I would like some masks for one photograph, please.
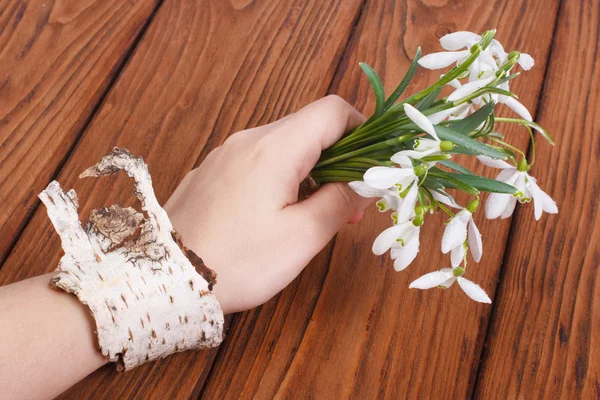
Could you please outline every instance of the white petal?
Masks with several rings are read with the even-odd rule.
[[[451,287],[454,283],[456,281],[456,277],[453,276],[453,277],[449,279],[438,286],[442,286],[446,288],[447,289]]]
[[[393,248],[391,251],[391,256],[394,260],[394,269],[397,271],[401,271],[403,270],[414,261],[419,251],[419,230],[417,229],[413,234],[406,244],[400,248]]]
[[[484,290],[478,285],[466,279],[467,278],[458,277],[457,280],[459,285],[466,294],[472,299],[478,302],[485,303],[491,303],[491,300]]]
[[[510,217],[513,213],[517,203],[517,198],[513,196],[510,196],[510,199],[507,204],[503,212],[500,216],[501,219],[505,219]]]
[[[385,202],[389,208],[393,209],[394,210],[398,210],[400,207],[402,203],[402,199],[396,194],[390,194],[388,195],[384,195],[381,200]]]
[[[514,183],[513,186],[518,190],[519,194],[518,200],[522,203],[527,202],[531,200],[531,194],[530,194],[526,184],[527,172],[517,172],[517,178]]]
[[[461,87],[448,96],[447,101],[454,101],[460,99],[469,95],[492,82],[495,78],[495,74],[490,77],[481,79],[473,81],[461,86]]]
[[[476,158],[482,163],[487,166],[495,168],[506,169],[510,168],[515,169],[515,167],[506,162],[502,160],[496,159],[486,156],[481,155]]]
[[[485,210],[485,214],[487,219],[494,219],[500,217],[504,212],[508,204],[512,197],[512,195],[508,194],[491,193],[488,198],[486,204]]]
[[[391,248],[391,247],[396,241],[400,236],[406,227],[406,225],[403,224],[390,227],[380,233],[373,243],[372,250],[375,255],[381,255]]]
[[[416,181],[412,186],[403,200],[402,204],[398,212],[398,223],[406,222],[412,216],[417,201],[418,193],[418,185]]]
[[[446,227],[443,235],[441,248],[443,253],[445,254],[458,246],[462,246],[467,237],[467,224],[472,215],[468,210],[464,209],[453,217]]]
[[[474,33],[466,31],[458,31],[446,35],[440,38],[440,43],[443,48],[450,51],[457,50],[467,47],[469,48],[481,40],[481,36]]]
[[[447,193],[443,192],[444,194],[440,193],[436,191],[430,190],[430,192],[435,200],[445,205],[455,208],[459,208],[459,205],[455,202],[453,197]]]
[[[444,68],[456,62],[462,61],[469,56],[470,52],[469,50],[462,50],[464,51],[448,52],[442,52],[434,53],[426,55],[419,59],[418,63],[423,67],[432,70]]]
[[[532,117],[530,113],[524,105],[514,98],[508,96],[504,96],[503,101],[504,105],[505,104],[514,111],[522,118],[528,121],[532,121]]]
[[[362,181],[355,181],[347,183],[356,193],[365,198],[382,197],[387,194],[389,194],[389,190],[381,189],[377,189],[372,187],[366,183]]]
[[[481,259],[483,250],[482,247],[482,240],[481,235],[473,219],[471,219],[469,224],[468,233],[468,241],[470,250],[474,260],[478,263]]]
[[[452,278],[453,278],[452,270],[448,269],[432,272],[424,275],[412,282],[409,286],[409,288],[425,289],[434,288]]]
[[[413,148],[421,152],[434,149],[439,150],[440,141],[438,140],[423,138],[418,138],[420,139],[416,139]]]
[[[462,85],[460,81],[456,78],[454,79],[448,83],[448,85],[456,89],[460,88]],[[441,75],[442,78],[445,75]]]
[[[512,198],[515,198],[510,194],[490,193],[486,203],[485,214],[487,219],[494,219],[500,217],[504,213]],[[513,186],[519,175],[519,171],[514,168],[510,168],[502,171],[495,179]]]
[[[464,247],[462,244],[452,249],[451,254],[451,263],[452,267],[456,267],[460,265],[462,262],[464,258]]]
[[[453,114],[457,114],[463,111],[465,107],[469,107],[468,106],[467,104],[461,104],[461,105],[454,107],[432,114],[428,116],[427,117],[432,124],[437,124],[441,122]]]
[[[411,169],[404,169],[389,167],[373,167],[366,171],[363,178],[368,185],[376,189],[386,189],[391,187],[404,178],[414,176],[414,171]]]
[[[492,53],[496,55],[498,57],[500,64],[504,64],[506,60],[507,54],[504,49],[500,42],[495,39],[493,39],[491,44],[490,46]]]
[[[527,179],[527,185],[529,190],[533,198],[535,219],[538,220],[540,219],[543,211],[546,211],[548,213],[554,214],[558,213],[558,209],[556,204],[554,200],[546,193],[541,190],[537,184],[533,179]]]
[[[534,65],[534,59],[530,55],[525,53],[521,53],[520,56],[518,63],[526,71],[531,69]]]
[[[404,110],[408,118],[413,122],[420,128],[425,132],[439,141],[437,134],[433,125],[424,114],[423,114],[417,109],[409,104],[404,104]]]
[[[498,67],[494,58],[489,50],[485,50],[480,53],[480,55],[477,61],[480,62],[480,69],[486,71],[494,71],[498,70]]]

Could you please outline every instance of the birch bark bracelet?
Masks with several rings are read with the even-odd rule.
[[[50,283],[54,287],[76,295],[80,302],[88,307],[95,321],[99,350],[109,361],[116,362],[119,370],[128,370],[146,362],[185,350],[215,347],[221,343],[223,336],[223,311],[211,291],[217,275],[206,266],[198,256],[183,246],[180,236],[175,232],[165,210],[161,208],[155,196],[148,168],[141,158],[135,157],[125,149],[116,148],[96,165],[83,172],[79,177],[96,177],[110,175],[123,169],[135,182],[135,193],[146,216],[130,207],[126,208],[116,205],[92,211],[86,225],[82,228],[78,215],[78,202],[74,189],[64,193],[57,181],[52,181],[39,196],[48,209],[48,214],[61,240],[64,254]]]

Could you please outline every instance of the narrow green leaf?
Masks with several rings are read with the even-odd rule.
[[[420,100],[415,104],[415,108],[416,108],[422,112],[428,109],[436,100],[443,88],[441,87],[440,87],[426,96]]]
[[[489,115],[493,112],[495,104],[491,101],[467,117],[463,119],[452,122],[449,126],[452,130],[461,134],[466,135],[475,130],[487,119]]]
[[[505,77],[500,79],[496,84],[496,86],[498,86],[506,82],[515,78],[521,74],[517,72],[517,73],[509,75]]]
[[[475,196],[479,194],[479,190],[471,185],[460,180],[453,176],[454,174],[449,173],[441,170],[435,171],[430,170],[427,176],[426,180],[433,179],[444,186],[446,188],[455,188],[464,192]]]
[[[517,189],[512,186],[502,182],[492,179],[478,176],[472,174],[468,174],[448,173],[448,175],[455,179],[460,181],[465,184],[475,188],[481,191],[499,193],[511,194],[515,194],[518,192]]]
[[[421,57],[421,49],[419,46],[413,60],[406,74],[398,86],[385,102],[384,108],[384,112],[388,110],[398,99],[406,89],[414,76],[418,67],[418,62]]]
[[[367,64],[362,62],[358,64],[367,76],[370,82],[376,97],[376,110],[373,117],[377,118],[383,114],[385,101],[384,88],[382,83],[379,77],[373,68]]]
[[[446,167],[461,173],[466,174],[472,174],[472,172],[466,168],[457,163],[454,162],[450,160],[442,160],[444,161],[439,161],[438,163]]]
[[[552,138],[547,131],[547,130],[538,124],[532,121],[528,121],[523,119],[505,118],[497,118],[497,122],[509,122],[530,127],[540,133],[547,141],[553,145],[555,144]]]
[[[459,133],[449,128],[440,125],[436,125],[435,128],[437,134],[441,140],[448,140],[473,152],[478,155],[484,155],[498,159],[506,159],[506,155],[492,147],[482,143],[474,139]]]

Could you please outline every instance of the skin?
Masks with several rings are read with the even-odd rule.
[[[370,200],[359,197],[345,183],[325,184],[305,200],[298,202],[298,187],[316,163],[322,150],[332,145],[345,133],[364,121],[364,117],[339,97],[328,96],[279,121],[260,127],[239,132],[229,137],[224,144],[211,152],[200,167],[187,174],[165,206],[175,228],[183,236],[184,244],[202,257],[207,265],[217,272],[218,278],[213,291],[226,314],[250,309],[266,302],[288,285],[344,224],[358,222]],[[93,320],[87,310],[74,296],[49,288],[51,273],[0,288],[0,377],[1,397],[16,399],[53,398],[104,364],[106,360],[97,349]]]

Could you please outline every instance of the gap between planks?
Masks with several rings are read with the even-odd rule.
[[[76,134],[75,138],[57,165],[48,182],[50,182],[56,179],[60,173],[66,162],[74,151],[82,137],[104,102],[105,99],[112,89],[115,83],[119,78],[124,68],[135,51],[137,47],[164,1],[165,0],[159,0],[144,23],[131,45],[126,51],[121,61],[116,65],[115,72],[109,81],[105,89],[100,96],[80,129]],[[23,221],[19,230],[10,244],[4,256],[0,261],[0,270],[13,251],[15,247],[41,203],[38,198],[30,209]]]

